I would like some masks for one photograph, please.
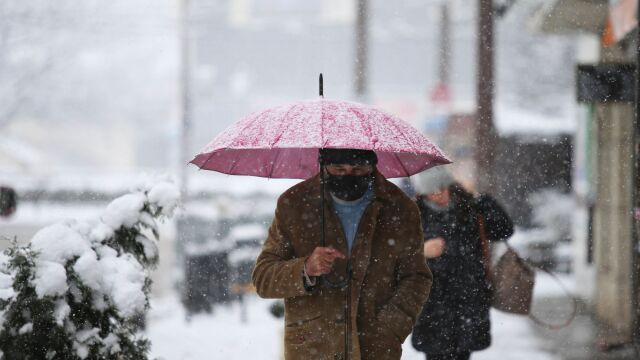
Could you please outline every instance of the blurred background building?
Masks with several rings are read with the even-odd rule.
[[[595,321],[600,325],[596,335],[601,343],[613,346],[635,344],[639,341],[640,318],[639,295],[640,263],[638,259],[638,169],[637,163],[638,135],[637,79],[638,51],[638,2],[634,0],[600,1],[551,1],[532,15],[532,20],[538,30],[550,36],[563,36],[572,39],[577,49],[576,65],[587,66],[577,72],[575,101],[580,102],[577,112],[577,130],[574,136],[572,181],[573,187],[574,208],[572,233],[574,270],[577,281],[581,284],[579,294],[594,312]]]

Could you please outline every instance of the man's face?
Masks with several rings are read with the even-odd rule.
[[[373,165],[363,164],[330,164],[325,167],[327,175],[327,184],[330,192],[338,198],[347,201],[353,201],[362,197],[371,186],[373,179],[372,175],[373,171]]]

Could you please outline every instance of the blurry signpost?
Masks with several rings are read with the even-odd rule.
[[[477,118],[475,154],[476,162],[476,182],[477,190],[484,192],[493,192],[495,184],[494,177],[494,162],[497,138],[497,134],[493,123],[494,69],[493,51],[494,41],[493,29],[494,25],[494,6],[492,0],[480,0],[478,6],[478,34],[476,100]]]
[[[451,112],[451,97],[449,87],[450,83],[449,68],[451,64],[450,28],[449,5],[446,1],[441,4],[440,23],[440,38],[438,56],[438,81],[430,93],[429,99],[430,105],[430,111],[425,120],[422,130],[439,146],[443,146],[443,141],[444,135],[448,127],[449,116]]]
[[[185,164],[188,160],[190,136],[191,118],[191,100],[191,67],[190,44],[189,19],[189,0],[180,0],[179,5],[179,35],[180,57],[179,61],[180,67],[180,87],[181,115],[180,145],[178,161],[179,177],[182,199],[188,200],[187,194],[188,178]]]
[[[635,99],[635,65],[630,63],[606,63],[595,65],[578,65],[576,80],[577,100],[584,103],[605,102],[621,102],[632,103]]]
[[[356,35],[356,41],[355,45],[356,49],[355,70],[355,94],[359,101],[366,102],[368,93],[367,84],[367,66],[368,48],[367,43],[368,39],[367,32],[367,4],[368,0],[357,0],[357,14],[355,31]]]

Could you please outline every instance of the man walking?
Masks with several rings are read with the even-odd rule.
[[[285,298],[285,359],[400,359],[402,343],[411,331],[416,317],[427,297],[432,283],[432,274],[426,266],[423,255],[423,238],[418,207],[394,185],[386,180],[376,169],[377,157],[373,151],[352,149],[320,149],[321,172],[314,177],[294,186],[280,196],[267,239],[259,256],[253,274],[253,282],[259,295],[265,298]],[[326,184],[326,201],[321,201],[321,180]]]

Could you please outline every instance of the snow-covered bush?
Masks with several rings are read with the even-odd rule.
[[[158,233],[156,220],[171,216],[178,202],[179,192],[173,184],[166,182],[147,185],[110,203],[101,218],[88,222],[70,221],[49,226],[39,231],[27,245],[19,246],[15,244],[0,256],[0,358],[13,360],[30,359],[119,359],[147,359],[149,342],[138,334],[140,320],[147,308],[151,282],[149,272],[158,261]]]
[[[556,190],[550,189],[545,189],[530,195],[529,202],[533,209],[532,219],[534,224],[548,233],[552,241],[565,240],[570,239],[571,233],[572,216],[575,205],[573,197],[569,194],[562,193]]]

